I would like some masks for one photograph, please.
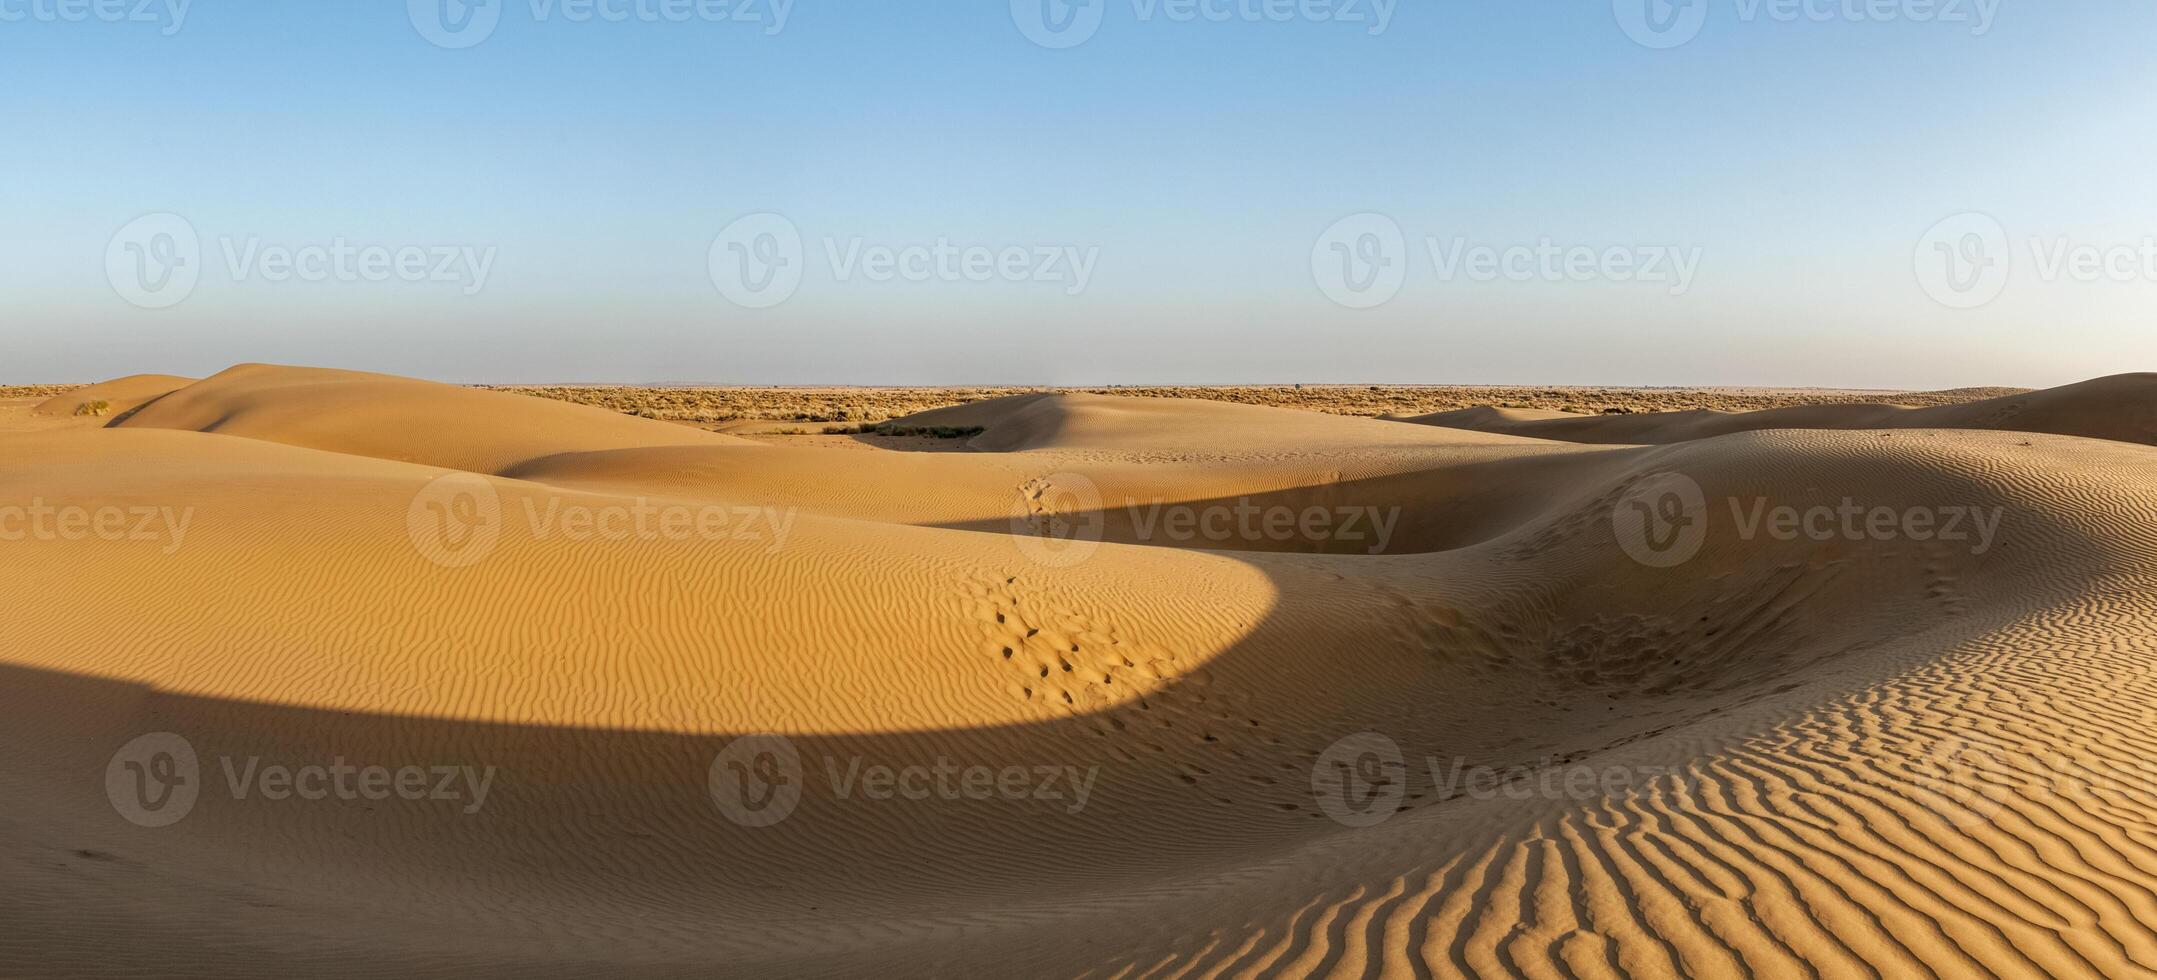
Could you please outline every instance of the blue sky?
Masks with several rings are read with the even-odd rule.
[[[1092,0],[1100,20],[1080,44],[1050,50],[1020,28],[1050,0],[890,3],[803,0],[753,3],[495,1],[492,31],[472,47],[438,47],[439,0],[330,4],[120,3],[101,16],[89,0],[0,0],[0,78],[8,93],[0,155],[0,383],[87,380],[139,371],[203,374],[243,360],[322,364],[454,380],[781,383],[1521,382],[1871,386],[2046,385],[2157,365],[2157,271],[2139,258],[2157,231],[2157,189],[2148,177],[2157,112],[2157,7],[2090,0],[1814,0],[1808,5],[1700,0],[1697,35],[1664,50],[1635,43],[1618,13],[1637,0],[1398,1],[1381,31],[1374,0],[1208,0],[1184,20],[1172,0]],[[714,282],[737,218],[777,214],[801,240],[788,293],[744,305]],[[178,215],[198,245],[197,282],[145,309],[113,277],[141,266],[140,217]],[[427,255],[428,276],[294,278],[256,259],[342,244]],[[878,280],[859,257],[939,244],[1025,262],[972,279],[943,267]],[[1430,254],[1533,249],[1624,260],[1478,280]],[[1921,266],[1961,247],[1977,213],[2004,280],[1943,296]],[[1339,302],[1323,267],[1353,253],[1399,263],[1399,285]],[[1400,252],[1335,252],[1325,236],[1362,213],[1399,229]],[[1683,284],[1638,271],[1655,253],[1695,260]],[[2105,271],[2082,282],[2057,262],[2085,252]]]

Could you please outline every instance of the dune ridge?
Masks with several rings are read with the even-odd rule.
[[[0,864],[0,974],[130,972],[189,975],[1325,976],[2134,975],[2157,970],[2157,783],[2144,770],[2157,710],[2157,451],[2130,438],[2147,409],[2142,376],[2106,380],[1904,426],[1770,426],[1612,446],[1211,402],[1034,393],[928,412],[909,422],[982,428],[965,453],[845,452],[758,443],[536,399],[349,372],[247,365],[169,391],[114,426],[0,427],[0,500],[191,515],[182,541],[23,539],[1,543],[10,642],[0,647]],[[236,799],[215,760],[436,762],[496,769],[486,802]],[[152,829],[120,818],[103,778],[116,749],[149,732],[184,733],[203,760],[204,796],[184,821]],[[715,794],[711,772],[739,738],[780,734],[801,757],[799,805],[771,826],[742,826]],[[848,768],[946,763],[1064,774],[1062,797],[868,799]],[[1990,538],[1776,536],[1747,514],[1843,508],[1854,497],[1866,511],[1999,514]],[[1390,539],[1171,536],[1148,508],[1199,515],[1392,513]],[[1630,507],[1676,474],[1699,491],[1699,541],[1673,566],[1627,535]],[[580,534],[539,516],[674,509],[738,520],[718,536]],[[430,539],[445,485],[495,502],[495,532],[475,561]],[[1503,790],[1581,772],[1602,778],[1589,793]],[[1487,792],[1447,777],[1462,769],[1511,775]],[[2084,432],[1994,431],[2015,422]]]
[[[197,379],[157,374],[140,374],[73,389],[53,396],[31,408],[31,414],[45,416],[73,416],[85,407],[98,402],[105,402],[105,415],[120,415],[173,391],[194,383]]]
[[[731,437],[580,406],[359,372],[251,364],[239,365],[160,397],[115,425],[132,428],[177,429],[251,438],[354,455],[422,463],[486,474],[557,453],[646,446],[739,444]]]
[[[1664,444],[1765,429],[1972,429],[2046,433],[2157,445],[2157,373],[2119,375],[2048,390],[2007,395],[1965,403],[1920,407],[1889,405],[1810,405],[1737,413],[1706,410],[1589,416],[1480,407],[1402,419],[1414,423],[1494,433],[1595,444]]]

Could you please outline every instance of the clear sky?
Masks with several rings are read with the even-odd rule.
[[[244,360],[348,367],[459,381],[803,383],[1513,382],[1866,386],[2049,385],[2157,365],[2157,5],[2101,0],[1355,0],[542,0],[243,3],[169,0],[0,0],[0,382],[88,381],[142,370],[201,375]]]

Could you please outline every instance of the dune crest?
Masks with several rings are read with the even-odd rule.
[[[476,389],[361,372],[253,364],[236,366],[167,394],[120,423],[124,427],[211,432],[327,451],[490,473],[556,453],[650,446],[741,444],[735,439],[683,426],[635,418],[597,409]]]
[[[1972,429],[2028,432],[2105,439],[2149,445],[2157,444],[2157,373],[2119,375],[2048,390],[2014,394],[1967,403],[1916,408],[1887,405],[1813,405],[1739,413],[1704,410],[1595,416],[1488,408],[1468,409],[1403,419],[1408,422],[1527,437],[1599,444],[1665,444],[1766,429]]]
[[[80,414],[121,415],[146,403],[187,385],[194,383],[196,379],[157,374],[143,374],[129,376],[72,390],[46,400],[32,408],[32,414],[42,416],[72,416]],[[103,402],[102,409],[93,413],[88,409]]]

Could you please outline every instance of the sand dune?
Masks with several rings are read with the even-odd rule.
[[[1491,408],[1472,408],[1405,419],[1410,422],[1493,433],[1594,444],[1665,444],[1768,429],[1978,429],[2057,434],[2157,445],[2157,374],[2128,374],[2094,380],[2075,385],[1966,403],[1919,408],[1884,405],[1812,405],[1739,413],[1706,410],[1595,416],[1568,416],[1563,413]]]
[[[0,645],[1,974],[665,976],[1556,976],[2133,975],[2157,971],[2157,783],[2146,770],[2157,703],[2157,464],[2145,375],[2113,379],[1849,431],[1723,417],[1727,435],[1669,436],[1702,420],[1469,418],[1497,434],[1212,402],[1039,393],[926,412],[907,424],[982,429],[962,454],[779,447],[537,399],[345,372],[247,365],[171,391],[114,426],[1,427],[0,536],[45,508],[116,509],[152,535],[38,532],[0,542],[9,642]],[[492,773],[449,796],[285,799],[230,787],[255,765],[415,765]],[[198,762],[192,811],[165,826],[140,825],[128,747],[153,732],[183,736]],[[1607,422],[1626,438],[1548,440],[1520,430]],[[755,810],[740,793],[799,791],[791,810]],[[889,799],[866,787],[879,766],[899,772]]]
[[[381,459],[423,463],[480,473],[491,473],[558,453],[669,445],[740,445],[739,440],[678,425],[630,417],[598,409],[474,389],[357,372],[255,364],[237,366],[166,395],[117,423],[121,426],[208,432]]]
[[[193,383],[196,379],[160,374],[144,374],[129,376],[68,391],[37,404],[32,410],[32,414],[46,416],[73,416],[99,402],[106,403],[100,414],[107,415],[123,414],[161,396]]]

